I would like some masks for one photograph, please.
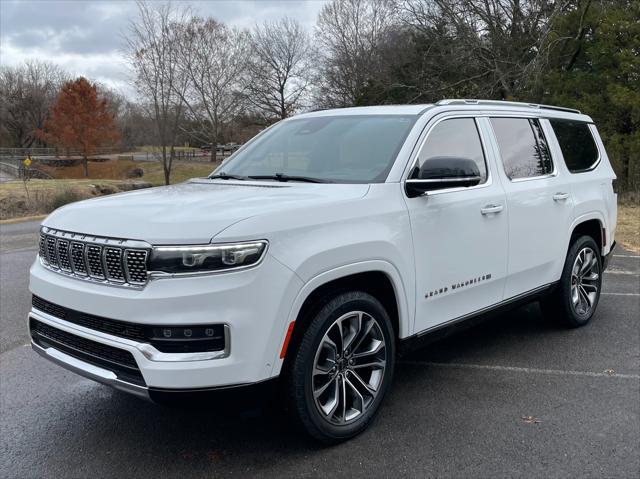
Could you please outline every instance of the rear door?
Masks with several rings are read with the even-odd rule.
[[[503,298],[507,299],[559,280],[566,255],[568,229],[571,225],[573,214],[573,201],[566,175],[552,159],[545,134],[545,128],[549,128],[545,121],[536,118],[492,117],[490,121],[494,135],[494,146],[499,157],[501,166],[499,174],[506,192],[509,223],[508,273]]]
[[[501,301],[507,267],[507,222],[505,193],[500,182],[495,176],[495,164],[487,153],[485,139],[488,126],[482,119],[466,116],[440,117],[430,126],[416,157],[416,166],[422,166],[432,158],[453,157],[473,159],[478,166],[482,177],[481,183],[475,187],[445,189],[431,192],[424,196],[406,199],[410,217],[414,247],[416,276],[416,317],[414,331],[421,332],[459,318]]]

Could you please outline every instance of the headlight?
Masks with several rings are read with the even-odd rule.
[[[229,244],[186,246],[159,246],[153,248],[149,262],[149,269],[151,273],[180,274],[201,274],[245,268],[259,263],[266,251],[267,241],[257,241]]]

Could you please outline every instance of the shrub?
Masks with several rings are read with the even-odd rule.
[[[67,204],[81,200],[83,198],[76,190],[70,189],[64,189],[56,192],[52,197],[50,201],[50,211],[54,210]]]

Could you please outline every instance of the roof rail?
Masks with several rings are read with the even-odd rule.
[[[505,106],[511,106],[526,107],[540,109],[545,109],[563,111],[572,113],[581,114],[580,110],[568,108],[548,105],[530,103],[507,101],[489,100],[467,99],[443,99],[434,104],[439,106],[446,105],[482,105]]]

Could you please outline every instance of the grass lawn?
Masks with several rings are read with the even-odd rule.
[[[53,167],[40,165],[39,168],[56,178],[52,180],[31,180],[26,183],[26,190],[22,181],[12,181],[0,184],[0,220],[40,214],[46,214],[67,203],[97,196],[144,187],[164,185],[163,165],[156,161],[109,160],[101,162],[88,162],[89,178],[84,178],[81,165],[62,167]],[[179,183],[195,177],[203,177],[209,175],[218,164],[207,162],[189,162],[175,161],[171,177],[171,183]],[[134,169],[142,169],[142,176],[130,178]]]
[[[616,234],[616,240],[618,244],[622,244],[628,250],[640,253],[640,204],[637,200],[637,194],[635,198],[631,197],[629,198],[622,197],[619,201]]]
[[[161,152],[161,148],[156,146],[145,146],[137,146],[136,151],[140,152],[157,153]],[[201,150],[200,148],[194,147],[178,146],[174,146],[174,151],[185,152],[200,152]],[[169,151],[169,148],[166,149]]]
[[[90,161],[88,165],[89,179],[112,180],[125,180],[133,178],[148,182],[155,186],[164,184],[164,177],[162,165],[159,161],[136,161],[129,159],[115,159],[107,161],[95,162]],[[208,176],[218,164],[204,161],[200,162],[173,161],[171,183],[182,182],[190,178]],[[56,167],[44,165],[38,165],[38,169],[42,170],[57,179],[74,179],[85,180],[81,164],[71,166],[60,166]],[[136,169],[142,170],[142,176],[138,177],[130,174]]]

